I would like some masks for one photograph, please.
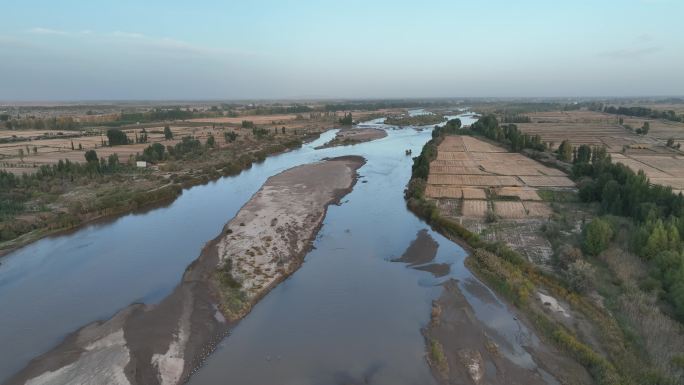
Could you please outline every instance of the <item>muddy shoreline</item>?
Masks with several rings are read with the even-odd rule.
[[[535,360],[532,367],[523,365],[518,356],[512,361],[510,341],[503,337],[496,328],[478,319],[472,306],[466,298],[458,280],[450,278],[437,284],[442,288],[441,294],[432,303],[430,321],[421,331],[425,339],[426,360],[436,381],[440,384],[507,384],[592,383],[582,366],[570,359],[556,349],[535,338],[531,338],[521,331],[518,337],[520,345]],[[417,233],[415,238],[400,258],[392,259],[393,262],[405,263],[407,267],[430,272],[437,278],[448,275],[451,265],[435,263],[438,245],[426,230]],[[474,296],[485,303],[498,304],[496,298],[475,277],[464,280],[464,288],[470,296]],[[507,310],[515,315],[516,320],[530,330],[530,322],[517,310],[507,305]]]
[[[133,304],[120,311],[109,320],[92,323],[71,334],[56,348],[34,359],[22,370],[8,380],[6,384],[55,384],[75,382],[87,384],[177,384],[186,381],[234,325],[251,310],[252,306],[270,290],[301,266],[305,255],[310,250],[330,204],[338,204],[342,198],[352,190],[358,178],[357,170],[366,162],[361,156],[347,156],[296,167],[270,178],[259,191],[224,228],[220,235],[206,244],[198,258],[188,266],[180,283],[169,296],[156,305]],[[288,267],[267,284],[245,298],[245,305],[237,312],[226,312],[222,302],[225,298],[225,287],[217,280],[216,273],[221,258],[218,245],[227,238],[231,227],[244,225],[234,222],[261,191],[280,181],[286,186],[287,173],[298,168],[300,174],[310,176],[308,180],[312,189],[317,186],[316,170],[332,168],[349,176],[344,187],[325,190],[316,203],[323,214],[308,224],[305,239],[298,239],[297,247],[290,250]],[[304,189],[301,193],[308,194],[311,190]]]

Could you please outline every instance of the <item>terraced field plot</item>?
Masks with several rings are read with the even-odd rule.
[[[544,218],[551,214],[551,210],[542,202],[537,192],[538,187],[557,189],[574,188],[574,184],[562,171],[548,167],[519,153],[510,153],[503,148],[469,136],[447,136],[439,146],[436,159],[431,163],[426,190],[427,197],[435,199],[461,199],[460,212],[457,207],[450,209],[450,214],[470,218],[485,218],[490,210],[498,217],[504,219],[522,219],[531,217]]]
[[[541,137],[543,142],[552,143],[555,148],[564,140],[569,140],[574,147],[585,144],[592,146],[606,146],[614,161],[622,163],[635,171],[643,170],[652,183],[670,186],[677,192],[684,189],[684,153],[666,147],[665,143],[668,138],[673,138],[676,143],[684,143],[684,123],[653,119],[621,116],[624,125],[619,124],[620,116],[590,111],[559,111],[555,112],[530,113],[531,123],[517,124],[523,132]],[[650,130],[647,136],[637,135],[634,131],[624,128],[630,126],[634,129],[642,127],[645,122],[649,122]],[[522,179],[531,186],[542,187],[547,186],[548,180],[539,180],[532,178]],[[500,170],[483,168],[485,170],[501,174]]]
[[[570,140],[574,147],[585,144],[592,146],[606,146],[610,152],[618,152],[622,150],[623,146],[627,146],[642,143],[653,144],[653,140],[647,137],[640,136],[620,126],[618,116],[590,111],[559,111],[557,112],[544,112],[529,114],[533,123],[523,123],[517,124],[518,128],[525,133],[532,135],[539,135],[543,142],[550,144],[552,148],[557,148],[563,140]],[[641,127],[641,123],[633,125],[635,127]]]

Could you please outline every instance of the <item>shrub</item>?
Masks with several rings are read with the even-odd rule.
[[[569,264],[565,274],[568,281],[572,289],[580,293],[585,293],[590,289],[592,281],[594,277],[594,268],[588,263],[583,260],[579,259]]]
[[[614,233],[611,225],[607,220],[600,218],[596,218],[585,226],[583,233],[585,251],[591,255],[598,255],[608,247]]]

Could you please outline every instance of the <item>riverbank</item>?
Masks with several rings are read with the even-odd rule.
[[[387,133],[385,130],[376,128],[342,128],[336,134],[335,138],[321,146],[317,147],[317,149],[357,144],[379,139],[386,137]]]
[[[10,380],[8,384],[110,383],[115,384],[175,384],[186,380],[238,319],[244,316],[263,295],[299,267],[322,223],[328,205],[337,202],[352,189],[356,179],[356,171],[365,163],[362,157],[342,157],[296,167],[269,178],[265,184],[224,228],[221,235],[206,245],[199,258],[188,267],[181,282],[171,294],[156,306],[137,304],[129,306],[107,321],[94,323],[74,333],[55,349],[34,360]],[[252,274],[240,275],[227,266],[253,267]],[[267,269],[275,259],[277,268]],[[238,235],[251,242],[240,242]]]
[[[562,383],[585,384],[592,382],[581,366],[566,357],[557,350],[539,342],[521,329],[514,343],[505,337],[503,322],[499,322],[498,329],[491,326],[479,319],[470,302],[466,299],[456,278],[451,277],[441,282],[442,292],[439,297],[432,302],[430,321],[422,330],[427,350],[427,359],[435,379],[439,384],[468,383],[506,384],[510,383],[545,384],[557,380]],[[438,278],[450,275],[451,266],[444,263],[435,263],[438,245],[426,230],[421,230],[401,257],[392,261],[406,263],[413,269],[428,271]],[[463,282],[470,295],[487,304],[497,304],[497,300],[483,285],[472,278],[468,278]],[[509,308],[515,315],[515,319],[525,325],[529,323],[519,312]],[[535,361],[526,360],[523,353],[511,344],[519,344]]]
[[[407,203],[410,209],[430,223],[435,230],[452,239],[461,239],[470,245],[470,255],[465,262],[469,269],[518,310],[522,319],[533,326],[543,342],[580,364],[596,383],[605,384],[640,383],[644,382],[675,383],[678,373],[658,359],[646,360],[643,347],[632,342],[650,340],[635,333],[634,322],[623,315],[634,310],[617,307],[614,298],[625,292],[623,286],[635,278],[625,277],[620,283],[604,268],[600,280],[592,267],[582,266],[582,252],[580,248],[582,223],[593,214],[585,205],[581,211],[569,196],[571,192],[552,190],[538,191],[540,197],[554,212],[535,233],[552,243],[557,260],[553,269],[542,261],[531,257],[527,252],[536,246],[522,241],[523,251],[516,250],[517,242],[509,237],[518,230],[501,227],[496,217],[480,221],[480,226],[473,227],[467,222],[453,217],[454,207],[442,204],[442,199],[429,190],[442,170],[445,157],[458,153],[451,137],[440,130],[424,147],[414,166],[414,174],[406,192]],[[644,318],[646,313],[662,325],[669,325],[659,330],[660,338],[667,335],[667,341],[676,341],[680,336],[662,314],[649,309],[637,317]],[[467,201],[464,188],[460,199],[453,199],[457,209]],[[628,269],[623,267],[629,256],[620,256],[621,271],[638,268],[632,266]],[[679,351],[675,344],[667,343],[668,354]],[[576,261],[585,269],[578,272],[572,261]],[[641,327],[641,335],[656,334]],[[613,256],[599,255],[606,260],[612,261]],[[492,230],[498,230],[496,238],[492,239]],[[455,149],[443,151],[447,144]],[[602,289],[594,291],[590,288],[595,285]],[[675,374],[668,379],[668,370]],[[572,252],[574,259],[566,262]],[[554,376],[559,371],[549,370]],[[608,290],[603,287],[615,285]],[[474,134],[465,130],[464,134]]]
[[[309,131],[272,137],[266,141],[258,141],[245,135],[236,142],[227,143],[212,149],[206,148],[199,155],[176,161],[167,161],[147,170],[137,170],[120,174],[104,175],[94,180],[81,181],[77,179],[60,186],[64,191],[52,198],[51,211],[47,213],[40,212],[23,214],[11,223],[14,227],[31,230],[17,237],[0,243],[0,259],[13,251],[45,237],[75,231],[90,224],[128,214],[143,209],[158,207],[172,202],[181,195],[184,189],[210,182],[225,176],[235,175],[268,157],[298,148],[303,144],[317,139],[322,131],[314,132]],[[10,224],[4,223],[0,227],[4,230]],[[64,178],[60,178],[61,183],[65,183]]]

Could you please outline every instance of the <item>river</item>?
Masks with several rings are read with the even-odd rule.
[[[424,358],[425,342],[420,330],[429,320],[432,300],[441,293],[440,282],[454,277],[480,320],[496,328],[506,342],[502,352],[523,366],[534,367],[534,363],[522,346],[536,338],[523,327],[500,301],[482,300],[482,289],[492,294],[463,267],[464,250],[435,232],[406,209],[402,192],[410,176],[412,159],[403,152],[409,148],[417,155],[431,135],[431,129],[391,129],[378,119],[365,124],[389,130],[386,138],[353,146],[313,149],[331,139],[336,132],[330,131],[300,149],[269,158],[238,175],[186,190],[171,205],[88,226],[73,233],[45,238],[3,257],[0,274],[0,382],[6,379],[33,358],[49,350],[71,332],[92,321],[106,318],[133,302],[155,303],[166,296],[179,281],[183,272],[208,240],[213,239],[268,177],[293,166],[329,157],[352,154],[366,156],[367,164],[359,170],[361,180],[339,206],[330,207],[323,226],[302,267],[268,294],[237,326],[191,380],[192,384],[236,383],[241,384],[307,384],[330,383],[417,384],[435,383]],[[390,260],[399,257],[424,228],[439,245],[436,262],[451,264],[450,274],[441,278]],[[460,116],[466,125],[473,121],[473,116]]]

